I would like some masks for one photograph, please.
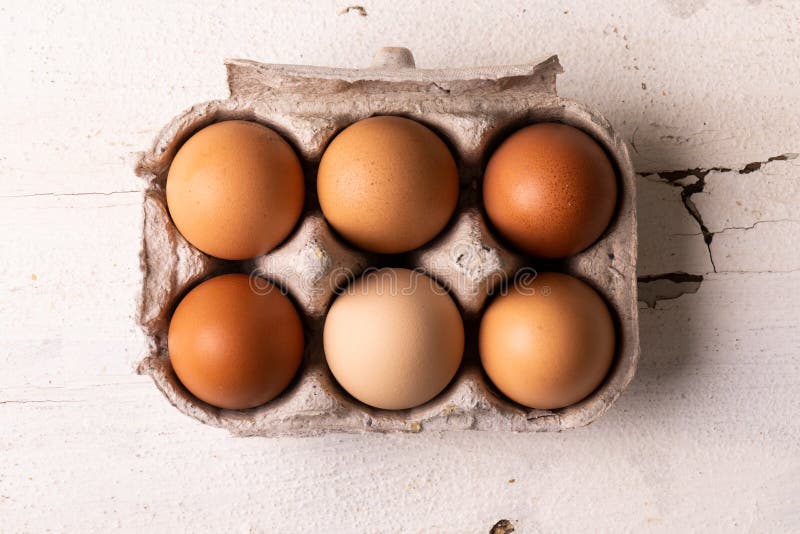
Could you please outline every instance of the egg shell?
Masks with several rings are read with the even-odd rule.
[[[409,409],[425,403],[441,392],[453,378],[460,364],[464,349],[464,328],[458,309],[443,287],[422,273],[405,269],[384,268],[370,271],[349,286],[334,302],[326,318],[324,329],[324,349],[327,362],[338,383],[357,399],[373,407],[392,410]]]
[[[562,258],[576,254],[594,243],[606,229],[613,215],[617,194],[617,187],[614,169],[603,149],[594,139],[579,129],[559,123],[540,123],[527,126],[515,132],[499,146],[489,159],[483,181],[483,198],[488,217],[500,234],[516,247],[530,255],[542,258]]]
[[[284,240],[298,221],[303,206],[305,186],[301,165],[291,146],[274,131],[258,123],[239,120],[229,120],[209,125],[191,136],[177,152],[170,167],[166,183],[166,196],[169,212],[179,231],[192,245],[211,256],[231,260],[247,259],[265,254]]]
[[[634,376],[639,354],[636,288],[636,179],[624,140],[597,111],[555,94],[555,79],[561,69],[555,56],[523,65],[438,69],[415,69],[392,50],[385,50],[376,63],[381,68],[345,69],[266,64],[247,60],[231,60],[227,62],[230,97],[198,104],[171,120],[139,160],[137,171],[146,185],[143,221],[142,284],[139,319],[147,340],[146,352],[137,363],[138,372],[150,376],[169,402],[189,417],[240,436],[297,436],[339,432],[431,432],[459,430],[535,432],[568,430],[594,421],[609,409]],[[163,189],[169,165],[181,144],[200,128],[224,120],[239,119],[264,123],[293,145],[306,171],[307,189],[313,193],[319,159],[336,134],[357,121],[375,115],[402,115],[427,125],[445,139],[459,165],[461,188],[459,205],[450,223],[435,240],[412,252],[386,258],[358,252],[344,242],[330,246],[337,239],[309,195],[301,223],[283,245],[251,262],[214,262],[188,245],[166,215]],[[477,320],[488,298],[503,280],[511,279],[519,266],[541,268],[538,262],[511,249],[488,231],[481,206],[480,185],[490,151],[509,135],[528,124],[554,121],[577,127],[599,142],[614,161],[619,182],[618,204],[608,228],[598,241],[577,255],[555,263],[553,267],[588,281],[606,300],[618,326],[617,354],[605,380],[589,397],[565,408],[550,411],[526,408],[498,393],[483,373],[477,353]],[[445,285],[465,318],[466,345],[462,364],[449,386],[432,400],[413,409],[393,411],[372,408],[346,394],[336,382],[326,364],[322,344],[323,313],[341,279],[357,277],[366,265],[420,267]],[[171,367],[166,344],[169,315],[197,278],[230,271],[249,273],[255,267],[261,275],[286,285],[306,322],[307,345],[303,366],[291,387],[269,403],[246,411],[219,410],[199,400],[182,386]]]
[[[419,247],[434,238],[445,226],[453,213],[458,201],[459,181],[456,164],[446,144],[430,129],[415,121],[400,116],[376,116],[356,122],[337,135],[324,152],[318,169],[317,188],[320,205],[327,220],[343,237],[360,248],[377,253],[391,254],[405,252]]]
[[[275,398],[288,386],[301,364],[304,344],[302,323],[291,301],[269,282],[242,274],[228,274],[209,279],[192,289],[181,301],[173,315],[168,333],[169,355],[173,368],[183,385],[197,397],[216,407],[240,410],[261,405]]]
[[[565,274],[550,272],[540,274],[532,279],[519,282],[508,292],[493,300],[484,314],[480,324],[479,347],[482,365],[488,376],[497,388],[512,400],[530,408],[550,410],[569,406],[588,396],[604,379],[611,365],[615,352],[615,334],[613,320],[605,303],[598,293],[584,282]]]

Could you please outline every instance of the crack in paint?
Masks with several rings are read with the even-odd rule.
[[[753,229],[757,226],[761,224],[768,223],[778,223],[785,222],[800,223],[799,219],[784,218],[782,219],[767,219],[755,221],[752,225],[741,227],[734,226],[726,227],[713,233],[716,234],[714,235],[724,233],[728,231],[735,230],[748,231]]]
[[[81,402],[76,400],[63,400],[41,399],[35,399],[31,400],[0,400],[0,405],[13,404],[53,404],[74,403]]]
[[[770,223],[770,224],[786,222],[795,223],[800,223],[800,219],[784,218],[780,219],[769,219],[759,220],[748,226],[727,226],[715,231],[711,232],[714,236],[735,230],[746,231],[754,229],[757,225]],[[671,233],[670,236],[683,237],[690,237],[703,235],[700,231],[695,233]],[[716,271],[719,272],[729,272],[727,271]]]
[[[733,168],[723,167],[710,167],[708,168],[697,168],[681,170],[642,172],[638,173],[641,177],[656,175],[662,181],[670,185],[681,189],[681,200],[690,216],[697,222],[707,248],[710,261],[714,273],[718,273],[711,249],[711,244],[716,233],[709,230],[705,224],[699,210],[692,199],[693,195],[704,192],[706,176],[712,172],[734,172]],[[760,170],[763,166],[776,161],[792,160],[798,157],[798,153],[784,153],[767,159],[767,160],[748,163],[744,167],[734,170],[739,174],[748,174]],[[684,183],[685,179],[691,177],[697,178],[693,183]]]
[[[716,167],[705,169],[699,168],[675,171],[663,171],[645,174],[650,175],[655,174],[663,181],[668,184],[681,189],[681,199],[685,208],[692,218],[697,222],[707,248],[713,271],[717,272],[711,249],[711,244],[714,234],[708,230],[697,207],[694,203],[691,197],[695,194],[703,192],[705,185],[705,178],[711,171],[724,172],[729,172],[733,169],[721,167]],[[681,183],[681,181],[690,176],[697,177],[696,181],[690,184]]]
[[[680,235],[702,235],[707,248],[713,271],[702,274],[693,274],[682,272],[672,272],[638,277],[638,285],[639,301],[645,303],[650,308],[655,308],[659,301],[676,299],[684,295],[696,293],[704,280],[704,275],[718,273],[711,250],[711,244],[715,235],[732,230],[748,231],[763,223],[800,222],[800,220],[792,219],[760,220],[749,226],[739,227],[731,226],[712,232],[706,225],[699,210],[692,199],[693,195],[704,192],[707,175],[712,172],[735,172],[739,174],[750,174],[773,162],[798,159],[798,153],[784,153],[761,161],[751,162],[738,169],[723,167],[695,168],[679,170],[640,172],[639,176],[646,177],[654,175],[662,182],[681,189],[681,200],[686,210],[699,226],[700,232],[696,234],[676,234]],[[720,272],[748,274],[756,271],[726,271]],[[767,270],[757,272],[788,272]],[[696,178],[690,184],[686,178]]]
[[[122,194],[141,193],[143,190],[119,190],[121,191],[98,192],[86,192],[64,193],[53,192],[12,195],[6,195],[0,196],[0,198],[18,198],[41,197],[47,196],[51,197],[74,196],[108,196]]]
[[[758,170],[764,165],[774,161],[781,161],[792,160],[798,157],[798,153],[787,153],[768,158],[765,162],[752,162],[747,164],[743,169],[739,170],[739,174],[748,174],[754,172]]]

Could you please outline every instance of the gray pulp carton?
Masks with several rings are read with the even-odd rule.
[[[148,339],[147,353],[138,365],[138,373],[148,374],[171,403],[187,415],[239,435],[314,435],[327,432],[406,431],[461,429],[527,431],[559,431],[588,424],[603,414],[625,389],[635,373],[639,355],[638,308],[636,294],[636,261],[637,253],[635,176],[626,146],[603,117],[579,103],[557,96],[556,77],[562,70],[556,55],[528,65],[436,70],[416,69],[411,52],[403,48],[380,49],[371,68],[345,69],[265,64],[244,60],[227,61],[230,98],[198,104],[174,119],[161,131],[151,149],[141,155],[136,171],[146,182],[141,268],[144,273],[138,320]],[[353,249],[334,235],[322,216],[315,195],[316,170],[323,151],[338,131],[370,115],[403,115],[430,126],[449,144],[459,166],[461,189],[458,209],[448,227],[433,241],[403,256],[404,263],[418,267],[447,286],[463,314],[468,342],[461,368],[449,386],[438,397],[419,407],[399,412],[374,409],[354,400],[337,385],[326,365],[321,342],[324,316],[337,286],[371,266],[381,266],[379,257]],[[260,258],[237,262],[214,259],[193,248],[174,227],[165,204],[165,181],[172,158],[183,142],[201,127],[227,119],[253,120],[273,128],[292,144],[303,164],[308,192],[302,219],[284,244]],[[513,403],[497,392],[482,372],[476,346],[479,315],[493,289],[524,266],[566,272],[587,281],[605,297],[615,320],[618,340],[614,364],[601,386],[583,401],[559,410],[532,410]],[[522,125],[546,121],[562,122],[580,128],[600,142],[616,166],[619,191],[615,216],[600,240],[582,253],[559,262],[542,262],[514,253],[489,233],[480,205],[480,178],[491,151],[503,138]],[[200,281],[220,273],[256,271],[287,289],[304,318],[306,337],[304,362],[292,385],[275,400],[256,408],[240,411],[218,409],[202,402],[186,390],[173,372],[166,348],[170,315],[181,298]]]

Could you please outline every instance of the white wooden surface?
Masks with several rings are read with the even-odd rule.
[[[344,2],[244,2],[222,8],[215,2],[2,2],[1,12],[0,134],[0,532],[204,532],[487,532],[499,519],[510,519],[519,532],[800,532],[800,158],[800,5],[795,2],[698,0],[582,2],[365,2],[347,12]],[[596,107],[630,140],[640,178],[641,368],[632,386],[608,415],[588,428],[555,435],[466,433],[403,435],[337,435],[308,439],[237,439],[186,418],[170,406],[148,380],[131,373],[143,344],[133,319],[138,286],[141,186],[131,171],[132,153],[145,147],[169,118],[192,103],[225,96],[224,57],[244,57],[273,62],[361,67],[383,45],[409,46],[421,67],[519,63],[548,52],[559,53],[566,72],[559,81],[560,93]]]

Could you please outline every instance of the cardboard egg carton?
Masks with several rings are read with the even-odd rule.
[[[636,261],[637,254],[635,178],[626,145],[602,116],[580,104],[556,95],[556,76],[562,71],[556,55],[528,65],[440,70],[416,69],[410,51],[400,48],[381,49],[370,69],[345,69],[265,64],[244,60],[227,61],[230,98],[195,105],[163,128],[151,149],[141,155],[136,171],[146,182],[141,267],[143,274],[139,321],[148,339],[148,352],[138,365],[138,373],[147,374],[175,407],[197,420],[227,429],[235,435],[313,435],[328,432],[404,431],[409,432],[456,429],[527,431],[559,431],[588,424],[606,411],[633,378],[639,355]],[[400,411],[376,410],[355,400],[336,383],[326,365],[322,347],[322,325],[336,288],[370,267],[388,266],[418,267],[448,287],[465,320],[466,350],[461,368],[449,386],[433,400],[417,408]],[[434,129],[448,144],[458,164],[461,182],[460,203],[449,225],[433,242],[404,255],[380,256],[355,250],[333,233],[320,212],[315,189],[317,164],[330,140],[346,126],[371,115],[403,115]],[[169,217],[165,199],[165,182],[170,164],[181,143],[208,124],[229,119],[245,119],[265,124],[280,133],[294,148],[303,163],[308,193],[301,222],[282,245],[262,257],[238,262],[214,259],[193,248],[179,233]],[[614,364],[600,388],[581,402],[559,410],[533,410],[515,404],[498,393],[482,372],[477,351],[477,333],[480,315],[490,294],[522,268],[567,272],[588,282],[605,297],[617,325],[617,349]],[[306,337],[304,362],[293,384],[276,399],[262,406],[243,411],[221,410],[198,400],[182,386],[172,369],[166,347],[170,316],[182,297],[201,280],[226,272],[257,273],[286,288],[304,318]],[[602,238],[587,250],[566,260],[545,262],[517,254],[498,240],[488,228],[480,201],[481,174],[492,151],[508,134],[527,124],[548,121],[567,123],[586,131],[602,144],[616,166],[619,190],[615,216]]]

